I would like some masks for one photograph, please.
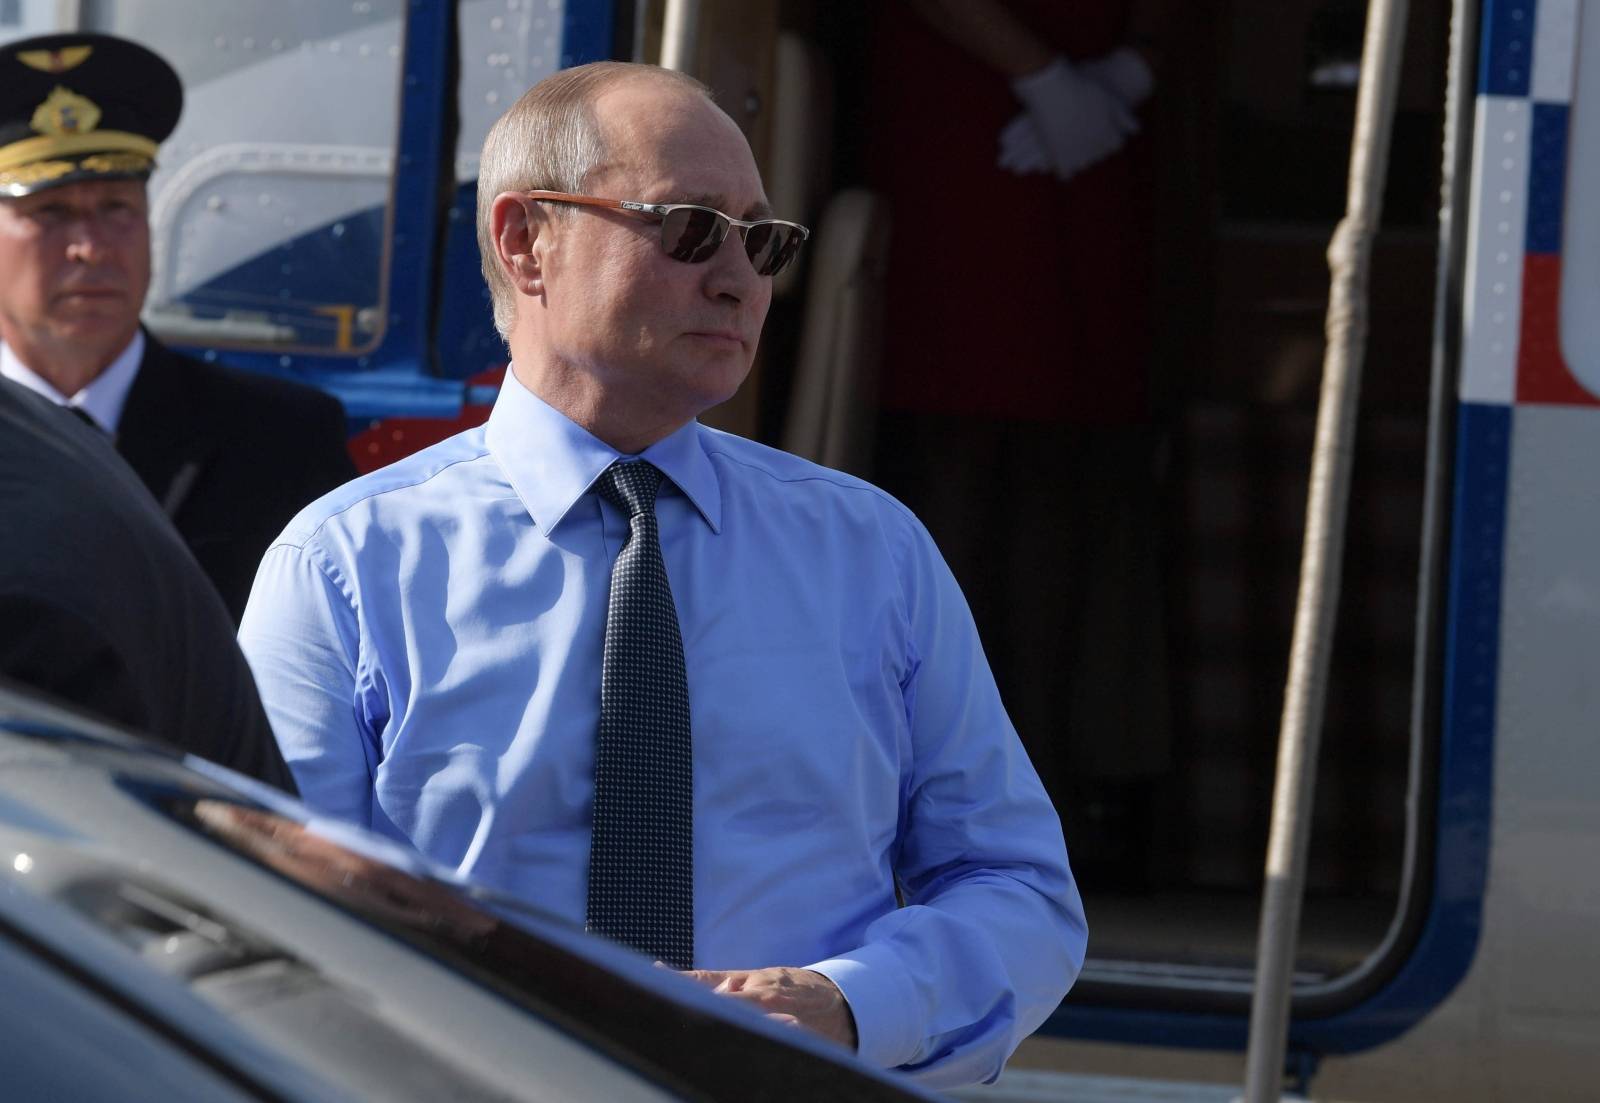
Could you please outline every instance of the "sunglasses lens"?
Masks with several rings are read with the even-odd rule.
[[[689,263],[698,263],[709,259],[716,251],[725,237],[730,224],[717,212],[705,208],[691,207],[678,207],[664,216],[661,225],[661,239],[664,250],[674,259]]]
[[[794,227],[780,223],[770,222],[756,224],[747,230],[745,238],[745,249],[758,274],[765,276],[775,275],[785,267],[794,256],[803,240],[803,235]]]
[[[660,225],[662,248],[673,259],[688,263],[701,263],[713,257],[728,234],[731,225],[725,216],[713,209],[693,206],[679,206],[666,213]],[[766,276],[775,275],[785,267],[797,252],[805,237],[804,233],[791,225],[775,221],[755,223],[744,230],[744,248],[757,273]]]

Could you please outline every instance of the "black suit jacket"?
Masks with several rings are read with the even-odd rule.
[[[0,379],[0,676],[293,792],[294,785],[274,740],[227,611],[170,523],[104,434],[78,421],[72,414],[7,380]]]
[[[259,562],[270,543],[303,506],[356,475],[346,448],[346,421],[339,401],[314,388],[226,368],[177,354],[146,333],[146,351],[124,407],[117,435],[117,448],[168,515],[223,598],[235,624],[240,620]]]

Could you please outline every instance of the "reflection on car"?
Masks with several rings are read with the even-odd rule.
[[[673,973],[521,904],[448,880],[419,856],[352,826],[321,823],[299,804],[228,772],[0,688],[0,993],[0,1050],[7,1099],[716,1100],[906,1100],[934,1098],[914,1085],[863,1065],[829,1043],[776,1024]]]

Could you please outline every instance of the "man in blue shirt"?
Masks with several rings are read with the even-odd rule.
[[[748,143],[695,81],[654,67],[604,63],[561,72],[534,87],[491,130],[481,159],[479,233],[486,274],[513,363],[488,423],[330,493],[294,520],[264,559],[240,634],[286,757],[310,804],[396,837],[461,872],[579,922],[585,918],[611,566],[630,537],[630,518],[595,488],[614,463],[644,461],[664,475],[654,506],[662,558],[681,632],[692,748],[692,930],[695,978],[939,1086],[987,1080],[1063,997],[1082,964],[1087,930],[1056,815],[1007,718],[960,591],[920,523],[893,499],[859,480],[698,424],[697,415],[732,395],[749,370],[770,299],[771,276],[804,240],[803,229],[771,218]]]

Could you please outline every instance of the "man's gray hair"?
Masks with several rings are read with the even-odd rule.
[[[710,99],[712,94],[704,84],[680,72],[637,63],[601,61],[559,71],[530,88],[490,128],[481,153],[477,197],[477,233],[483,274],[490,292],[496,330],[507,340],[515,320],[516,292],[500,268],[492,232],[492,209],[495,196],[508,191],[548,190],[582,194],[590,175],[607,160],[607,151],[592,107],[599,94],[619,82],[638,76],[668,81],[694,90]],[[551,205],[556,217],[569,217],[574,211],[569,205]]]

